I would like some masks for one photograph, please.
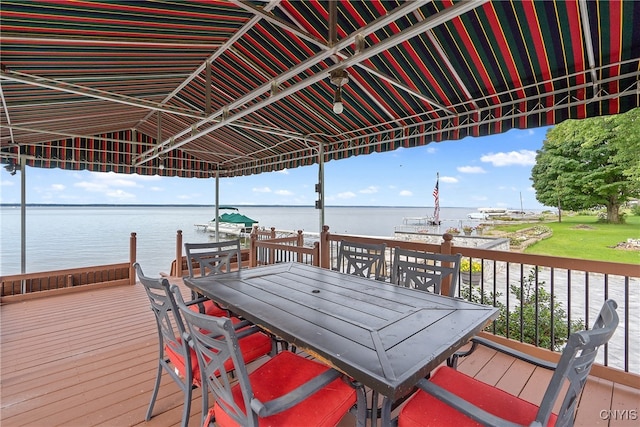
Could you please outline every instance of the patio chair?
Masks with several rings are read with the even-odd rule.
[[[196,277],[195,270],[195,262],[199,267],[200,277],[204,277],[231,271],[232,262],[236,261],[239,269],[242,265],[241,247],[240,238],[228,241],[200,243],[185,243],[185,247],[189,274],[190,277]]]
[[[360,243],[343,240],[341,240],[339,244],[336,270],[350,274],[368,278],[372,277],[377,280],[384,280],[385,254],[386,244],[376,244]]]
[[[250,373],[238,352],[237,342],[243,331],[237,332],[228,318],[217,318],[193,312],[183,303],[178,288],[173,287],[177,303],[189,330],[189,345],[195,349],[202,372],[206,380],[203,384],[203,396],[209,389],[216,399],[213,407],[209,409],[204,426],[214,425],[222,427],[237,426],[249,427],[262,425],[277,426],[335,426],[356,404],[358,425],[364,426],[366,416],[364,389],[344,377],[341,373],[318,362],[287,351],[280,352]],[[230,361],[234,364],[237,381],[231,381],[227,375],[215,375]]]
[[[181,425],[186,427],[189,419],[192,389],[201,385],[200,371],[195,353],[181,338],[186,332],[182,318],[177,308],[173,295],[170,290],[170,284],[166,278],[151,278],[145,276],[140,265],[135,262],[134,267],[141,283],[144,287],[149,299],[156,321],[158,334],[159,348],[158,366],[154,388],[145,419],[150,421],[160,386],[163,368],[184,393],[184,404]],[[260,333],[242,339],[240,343],[240,349],[246,361],[252,361],[274,351],[272,341],[267,335]],[[199,300],[192,300],[185,304],[194,312],[199,312],[198,306]],[[235,326],[239,328],[245,327],[249,324],[236,319]],[[207,407],[203,401],[203,411]]]
[[[498,345],[491,345],[492,348],[544,368],[553,369],[554,372],[540,405],[535,405],[488,384],[484,383],[447,366],[436,369],[429,380],[423,378],[418,384],[420,390],[410,398],[400,412],[398,419],[398,427],[408,427],[434,425],[466,426],[472,425],[511,426],[519,425],[536,426],[573,426],[578,401],[597,353],[599,347],[607,343],[618,325],[617,304],[612,300],[606,300],[592,329],[571,334],[559,361],[556,365]],[[561,398],[561,405],[557,414],[552,414],[552,407]],[[570,383],[563,388],[565,382]]]
[[[196,264],[198,267],[200,277],[204,277],[214,275],[231,271],[231,266],[233,261],[237,262],[238,269],[242,267],[241,247],[239,238],[231,241],[199,243],[185,243],[186,254],[189,277],[196,277]],[[204,299],[199,304],[200,312],[213,316],[225,317],[229,315],[226,311],[211,300]],[[202,295],[192,294],[192,299],[202,298]]]
[[[448,296],[455,296],[460,267],[461,254],[450,255],[434,253],[421,252],[403,249],[396,247],[394,251],[394,255],[391,276],[391,283],[401,286],[423,290],[432,292],[437,294],[441,294],[442,280],[448,276],[451,277]]]

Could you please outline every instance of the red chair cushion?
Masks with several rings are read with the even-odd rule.
[[[249,363],[270,352],[272,347],[271,339],[264,333],[258,332],[247,336],[239,340],[239,344],[245,363]],[[174,342],[165,345],[165,349],[167,356],[175,368],[178,374],[181,378],[185,378],[186,374],[185,362],[183,358],[175,348],[177,344]],[[197,357],[194,350],[189,348],[193,377],[193,383],[199,386],[201,383],[201,377]],[[230,371],[234,369],[232,362],[230,358],[225,364],[226,371]],[[236,323],[241,320],[232,317],[232,322]],[[182,343],[179,338],[178,342]]]
[[[451,368],[443,366],[432,373],[430,381],[490,413],[521,425],[528,425],[534,420],[538,410],[538,406],[510,394],[502,390],[484,383]],[[479,426],[482,425],[469,418],[443,402],[423,391],[419,390],[415,395],[410,398],[400,412],[398,420],[398,427],[430,426],[450,426],[454,427],[467,426]],[[553,413],[547,426],[555,425],[556,417]]]
[[[259,419],[259,426],[335,426],[356,402],[356,390],[338,378],[319,391],[292,408],[272,416]],[[283,351],[272,358],[249,375],[255,397],[264,402],[274,399],[283,395],[316,376],[326,371],[328,367],[315,361],[298,356],[288,351]],[[215,415],[215,424],[222,427],[239,426],[236,422],[228,416],[216,401],[214,408],[210,411],[209,416]],[[244,410],[244,405],[239,384],[233,387],[234,398],[238,405]]]
[[[204,309],[204,314],[216,317],[228,317],[229,315],[227,311],[221,308],[213,301],[209,300],[206,300],[201,303],[195,304],[189,306],[190,309],[196,312],[201,312],[200,309],[202,305]]]

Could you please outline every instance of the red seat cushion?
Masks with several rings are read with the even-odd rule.
[[[538,410],[538,406],[510,394],[502,390],[477,380],[446,366],[442,366],[432,373],[430,381],[436,384],[469,402],[492,414],[521,425],[528,425],[534,420]],[[406,402],[399,415],[398,422],[398,427],[430,426],[450,426],[454,427],[467,426],[479,426],[482,425],[464,415],[445,403],[425,392],[420,390]],[[548,426],[555,425],[556,415],[552,414]]]
[[[259,419],[259,426],[335,426],[356,402],[356,390],[338,378],[319,391],[292,408],[271,416]],[[318,375],[326,371],[328,367],[315,361],[298,356],[288,351],[283,351],[266,362],[249,375],[255,397],[264,402],[280,397]],[[215,424],[223,427],[238,426],[238,424],[226,414],[216,401],[214,407],[208,416],[215,415]],[[244,406],[240,387],[238,383],[233,389],[234,400],[244,411]]]
[[[204,309],[203,313],[211,316],[218,317],[227,317],[229,316],[228,312],[220,307],[213,301],[209,300],[206,300],[200,303],[194,304],[189,306],[190,309],[196,312],[201,312],[201,305]]]
[[[258,332],[239,339],[239,344],[245,363],[249,363],[270,352],[272,347],[271,339],[264,333]],[[165,349],[167,356],[176,369],[177,373],[181,378],[185,378],[186,373],[185,362],[175,348],[177,344],[173,342],[165,345]],[[201,377],[197,357],[194,350],[189,348],[193,377],[193,383],[199,386],[201,383]],[[230,371],[234,369],[232,362],[230,359],[225,364],[226,371]],[[240,319],[231,318],[235,324]],[[178,342],[182,343],[179,338]]]

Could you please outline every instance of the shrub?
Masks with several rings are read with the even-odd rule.
[[[473,302],[485,304],[492,304],[499,309],[499,315],[493,326],[491,325],[486,329],[490,330],[495,327],[494,333],[506,337],[508,332],[509,338],[556,351],[561,351],[568,338],[569,334],[577,331],[584,330],[584,322],[580,319],[568,322],[567,315],[560,302],[551,303],[551,296],[543,287],[544,281],[539,282],[537,288],[535,270],[531,269],[528,275],[523,281],[522,286],[510,285],[510,292],[519,302],[512,310],[508,311],[506,305],[496,300],[502,295],[481,291],[479,286],[464,286],[459,290],[462,297]]]

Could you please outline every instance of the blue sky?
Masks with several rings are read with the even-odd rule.
[[[525,130],[512,130],[502,134],[477,138],[469,137],[459,141],[447,141],[409,149],[400,149],[386,153],[378,153],[325,163],[325,204],[340,206],[433,206],[433,191],[438,171],[440,175],[440,205],[448,207],[499,207],[519,209],[521,196],[524,209],[545,209],[536,201],[530,178],[536,150],[541,149],[548,127]],[[159,177],[34,168],[28,167],[26,173],[26,203],[103,204],[215,204],[215,180]],[[284,171],[250,176],[220,179],[220,203],[228,205],[313,205],[317,197],[314,186],[318,178],[318,166],[309,166]],[[20,203],[20,173],[13,176],[1,169],[0,174],[0,203]]]

